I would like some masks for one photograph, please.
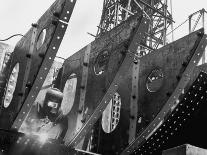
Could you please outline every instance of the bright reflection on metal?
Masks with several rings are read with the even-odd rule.
[[[41,144],[44,144],[48,139],[48,134],[46,133],[41,133],[38,135],[38,139]]]
[[[102,118],[102,127],[104,131],[104,132],[109,133],[110,133],[115,130],[115,129],[117,126],[119,122],[120,117],[121,105],[121,98],[119,94],[117,93],[115,93],[113,97],[110,101],[103,113]]]
[[[46,29],[43,29],[40,34],[38,38],[36,46],[37,48],[37,50],[42,46],[45,40],[46,36]]]
[[[150,75],[149,75],[147,79],[146,86],[149,92],[157,92],[161,87],[163,83],[164,77],[163,73],[160,69],[156,69],[152,71]]]
[[[63,114],[63,115],[67,115],[71,110],[74,103],[76,91],[77,79],[76,74],[71,74],[68,80],[66,81],[65,86],[63,92],[63,98],[60,109],[61,109],[61,110]]]
[[[58,103],[49,101],[48,104],[49,107],[53,108],[57,108],[58,107]]]
[[[9,106],[12,100],[14,91],[15,91],[17,81],[19,72],[19,63],[17,63],[13,69],[10,75],[9,79],[7,83],[6,90],[4,98],[4,108],[10,107]]]

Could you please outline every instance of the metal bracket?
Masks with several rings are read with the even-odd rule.
[[[65,143],[70,147],[74,147],[84,138],[87,133],[92,127],[97,120],[98,120],[102,113],[105,109],[111,99],[117,90],[121,82],[125,77],[126,73],[132,64],[133,60],[133,59],[130,54],[131,53],[135,53],[137,49],[137,48],[141,41],[143,37],[147,31],[148,26],[149,22],[146,18],[142,18],[142,19],[139,26],[134,35],[130,45],[127,53],[125,58],[116,75],[114,79],[111,84],[106,93],[91,116],[89,118],[83,126],[81,130],[77,133],[71,141]]]
[[[25,100],[21,109],[12,126],[13,129],[18,130],[21,126],[29,111],[31,106],[32,106],[42,86],[52,64],[60,45],[66,30],[67,26],[66,20],[67,21],[69,21],[71,14],[73,11],[76,1],[77,0],[66,0],[66,2],[62,12],[63,13],[65,14],[65,17],[61,16],[60,20],[59,20],[52,39],[49,46],[47,50],[43,61],[39,69],[39,71],[37,75],[29,93]],[[65,20],[61,19],[64,18]],[[65,18],[66,16],[67,18],[67,19]]]
[[[176,88],[173,93],[170,97],[167,102],[159,113],[156,117],[148,126],[142,133],[140,133],[138,137],[120,154],[122,155],[126,155],[130,154],[144,144],[156,131],[164,122],[166,117],[170,115],[177,106],[179,103],[179,97],[182,93],[185,87],[186,87],[190,80],[191,76],[193,76],[193,71],[196,66],[201,58],[207,44],[207,36],[205,35],[204,35],[201,40],[199,44],[184,73]]]

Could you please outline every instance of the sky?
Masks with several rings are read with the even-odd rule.
[[[101,17],[103,2],[103,0],[77,0],[77,2],[63,40],[60,48],[57,55],[61,57],[67,58],[68,57],[95,39],[91,35],[87,34],[87,32],[91,33],[95,35],[97,31],[97,27],[99,23]],[[31,24],[36,22],[39,18],[49,7],[55,0],[0,0],[0,40],[8,37],[14,34],[20,33],[24,34],[28,31],[31,26]],[[203,8],[204,6],[207,11],[207,0],[195,0],[197,1],[189,0],[172,0],[173,14],[174,22],[175,20],[174,28],[176,27],[188,18],[188,16],[194,12]],[[187,22],[176,31],[175,32],[175,38],[180,38],[188,33],[188,24]],[[4,42],[15,47],[16,42],[22,37],[16,37]],[[207,13],[206,15],[206,22],[207,20]]]

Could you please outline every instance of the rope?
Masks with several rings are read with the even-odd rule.
[[[24,35],[20,34],[17,34],[13,35],[5,39],[0,40],[0,41],[4,42],[2,41],[6,41],[12,38],[17,36],[21,36],[24,37]]]

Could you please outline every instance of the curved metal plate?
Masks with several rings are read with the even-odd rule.
[[[67,131],[65,135],[64,140],[67,145],[71,141],[78,132],[76,129],[77,123],[77,119],[78,113],[84,113],[81,121],[82,125],[87,121],[97,106],[97,104],[104,95],[114,77],[122,62],[125,56],[124,52],[126,52],[129,39],[132,34],[133,28],[135,28],[140,21],[140,17],[131,18],[129,22],[124,23],[118,27],[109,32],[100,38],[96,39],[95,41],[91,43],[91,52],[90,57],[89,64],[84,64],[84,56],[87,46],[82,49],[67,59],[64,63],[63,68],[63,72],[62,81],[60,86],[60,90],[63,90],[65,83],[69,77],[73,73],[77,75],[77,87],[75,101],[74,105],[71,110],[71,111],[66,117],[67,121],[66,128]],[[110,61],[106,67],[107,70],[101,75],[96,75],[94,72],[94,64],[96,59],[100,52],[105,51],[105,50],[109,52],[110,57],[114,57],[112,59],[117,61],[108,60]],[[80,89],[86,89],[81,84],[83,66],[88,65],[89,69],[88,68],[89,73],[88,77],[87,86],[86,96],[84,106],[85,104],[85,110],[79,109],[80,93]],[[115,68],[109,68],[109,65]]]
[[[128,145],[129,135],[129,128],[130,120],[137,120],[135,126],[136,124],[137,129],[135,133],[138,134],[153,120],[153,115],[160,111],[159,107],[163,108],[162,107],[169,97],[166,94],[167,92],[175,89],[179,80],[175,77],[180,74],[181,76],[186,67],[181,64],[185,62],[188,63],[195,52],[197,46],[201,39],[200,35],[198,35],[202,30],[195,33],[189,35],[160,49],[142,57],[140,60],[139,75],[135,76],[134,74],[134,78],[138,76],[139,80],[138,87],[139,90],[137,95],[138,97],[138,102],[136,102],[138,109],[137,118],[133,117],[130,113],[130,102],[132,90],[132,66],[126,74],[127,78],[123,81],[118,89],[118,92],[121,96],[122,101],[121,114],[121,118],[116,130],[109,134],[104,132],[100,125],[100,121],[94,126],[93,131],[93,138],[91,146],[93,152],[97,152],[103,154],[111,154],[116,153],[120,154],[123,149]],[[164,80],[163,84],[157,92],[150,93],[147,89],[146,84],[147,78],[153,70],[157,67],[161,68],[164,74]],[[150,121],[145,121],[147,117]],[[108,65],[112,68],[113,68],[113,65]],[[115,59],[112,61],[116,61]]]
[[[168,149],[172,147],[186,143],[191,143],[195,145],[201,146],[206,148],[207,147],[206,143],[201,140],[206,139],[206,130],[203,130],[202,128],[206,129],[205,125],[200,125],[196,127],[189,125],[196,125],[195,120],[200,123],[204,123],[198,119],[207,119],[203,118],[197,115],[203,115],[204,111],[202,112],[201,108],[206,108],[206,96],[207,88],[206,90],[207,78],[207,74],[201,70],[197,68],[198,69],[194,69],[194,75],[190,78],[192,78],[187,88],[185,89],[186,93],[179,98],[180,102],[172,113],[167,116],[163,122],[163,124],[158,127],[156,131],[148,138],[146,142],[135,151],[131,154],[161,154],[163,150]],[[197,131],[202,133],[196,133]],[[198,127],[203,127],[199,129]],[[205,70],[206,72],[206,67]]]
[[[28,107],[31,107],[37,96],[40,90],[52,64],[60,45],[64,35],[67,28],[67,24],[62,22],[60,17],[60,20],[57,20],[55,25],[56,27],[53,35],[50,39],[50,42],[45,53],[44,58],[42,61],[37,73],[30,91],[27,96],[21,109],[20,112],[15,120],[15,121],[12,126],[15,129],[19,129],[22,123],[26,116],[25,113],[25,109],[27,114],[29,112]],[[76,1],[77,0],[69,0],[71,1],[65,0],[67,1],[56,1],[56,3],[60,3],[59,5],[63,8],[58,12],[57,8],[51,11],[54,13],[59,13],[61,17],[62,17],[61,14],[66,12],[67,16],[66,14],[64,17],[64,19],[68,19],[66,21],[70,19],[71,14],[73,11]],[[67,13],[68,11],[71,13]]]
[[[93,125],[98,119],[99,118],[111,99],[117,90],[120,84],[125,77],[126,72],[127,72],[131,65],[133,61],[133,59],[129,53],[131,53],[135,53],[136,50],[142,39],[145,34],[144,34],[147,30],[148,24],[148,20],[144,18],[143,17],[135,33],[128,49],[129,52],[126,56],[124,60],[110,85],[107,91],[101,100],[93,113],[92,113],[84,124],[81,130],[75,135],[73,139],[66,144],[67,145],[70,147],[75,147],[82,139],[92,127]]]
[[[146,129],[140,133],[138,137],[121,153],[124,154],[129,154],[135,151],[135,150],[143,145],[156,131],[165,121],[167,116],[169,116],[179,103],[179,98],[185,88],[189,82],[192,75],[193,75],[193,71],[196,66],[198,63],[205,49],[207,42],[207,37],[203,35],[202,39],[199,44],[196,48],[196,50],[187,67],[184,72],[182,77],[173,93],[166,103],[162,109],[158,114],[154,120],[148,125]]]
[[[64,35],[65,31],[67,27],[67,24],[60,21],[57,15],[60,15],[68,11],[72,12],[76,1],[62,0],[57,0],[46,12],[38,21],[37,24],[32,25],[37,29],[36,34],[37,32],[36,38],[33,34],[33,28],[31,28],[21,40],[17,44],[12,55],[8,66],[7,67],[8,73],[8,77],[11,73],[12,69],[16,63],[20,63],[20,72],[18,78],[17,84],[11,104],[8,108],[2,110],[0,120],[0,127],[9,129],[11,127],[18,130],[25,118],[39,91],[50,68],[57,52]],[[41,47],[37,49],[36,44],[41,37],[41,32],[46,28],[46,34],[45,39]],[[70,19],[71,14],[67,14],[67,18]],[[26,71],[28,67],[32,69]],[[27,76],[27,78],[24,77]]]

